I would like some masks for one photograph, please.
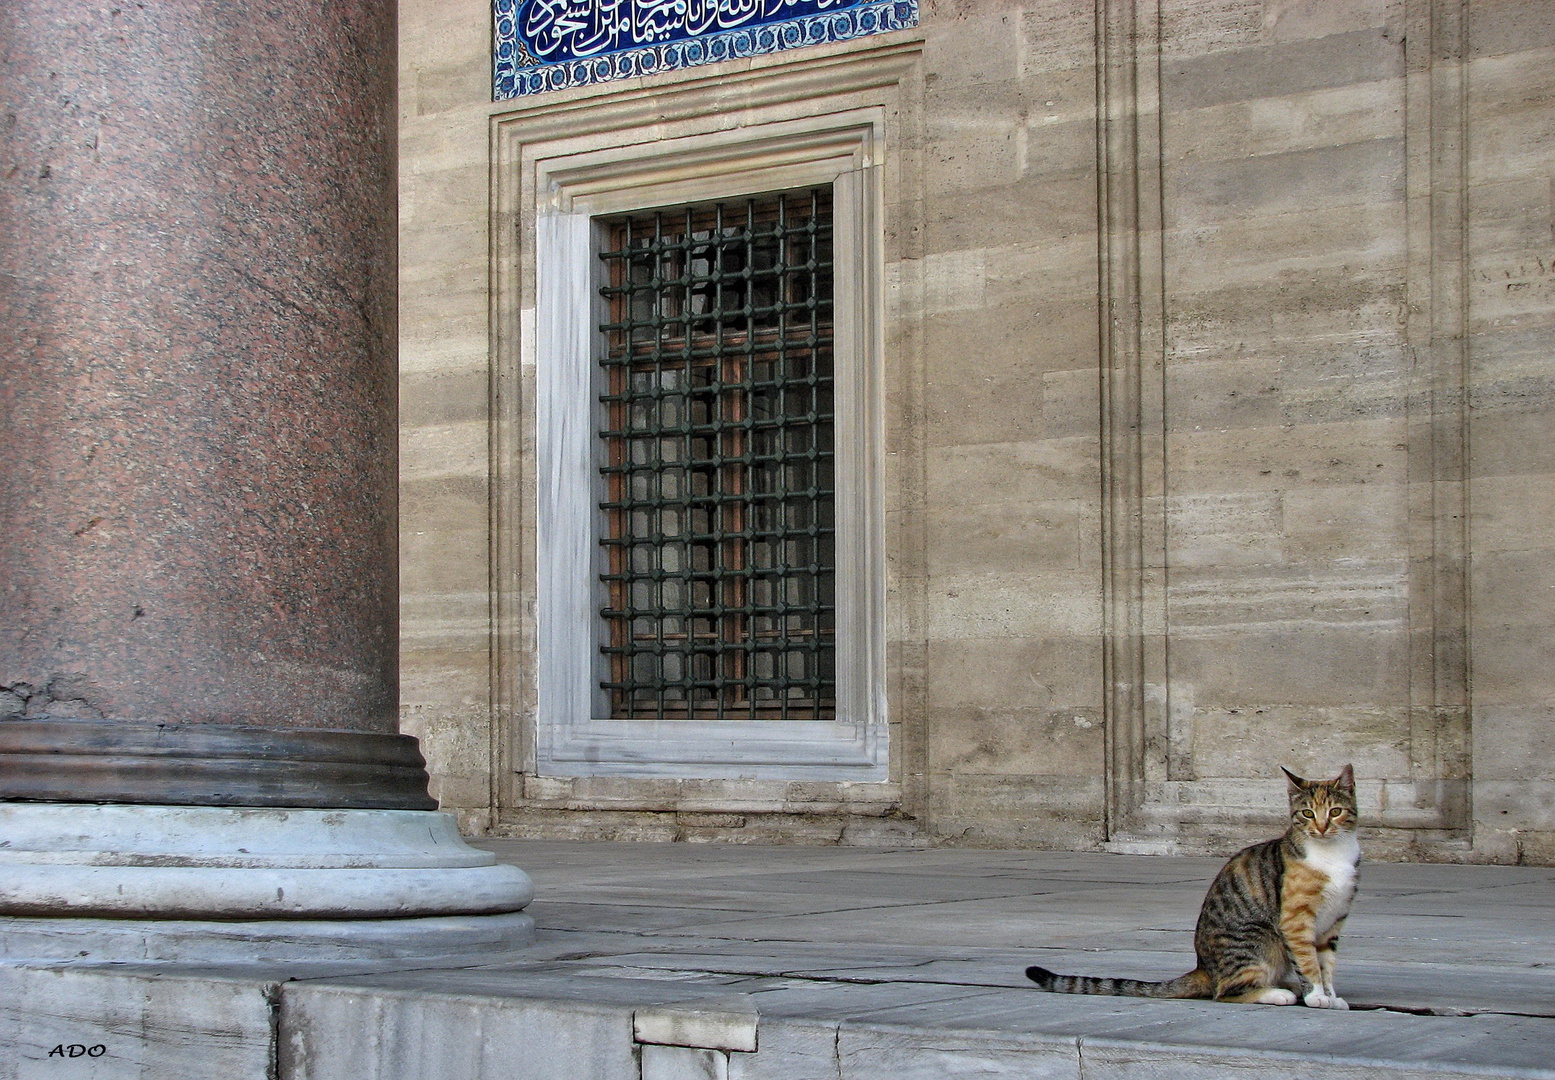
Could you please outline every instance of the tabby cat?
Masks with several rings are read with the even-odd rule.
[[[1308,1007],[1348,1010],[1348,1004],[1334,992],[1333,979],[1337,941],[1355,893],[1360,855],[1356,834],[1356,804],[1353,768],[1347,764],[1337,778],[1324,781],[1305,780],[1284,769],[1289,789],[1290,825],[1285,835],[1243,849],[1228,861],[1209,888],[1194,933],[1198,967],[1183,976],[1162,982],[1061,975],[1033,965],[1025,973],[1044,990],[1065,993],[1171,998],[1212,998],[1219,1001],[1284,1005],[1295,1004],[1299,992]]]

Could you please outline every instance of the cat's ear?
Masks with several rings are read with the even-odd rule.
[[[1293,795],[1305,790],[1307,782],[1281,765],[1281,770],[1287,778],[1289,793]]]
[[[1355,794],[1355,787],[1353,765],[1346,764],[1339,775],[1333,782],[1335,787],[1351,795]]]

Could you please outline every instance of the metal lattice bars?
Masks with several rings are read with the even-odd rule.
[[[632,215],[609,222],[611,250],[603,252],[608,320],[599,327],[605,343],[604,445],[605,587],[607,690],[613,716],[625,719],[833,719],[835,715],[832,232],[830,191],[824,189]]]

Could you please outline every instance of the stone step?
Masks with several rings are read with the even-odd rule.
[[[1498,1013],[1435,1017],[1381,1009],[1344,1012],[1194,1002],[1068,997],[1022,988],[927,982],[869,982],[599,968],[515,958],[507,964],[393,970],[382,962],[329,969],[157,969],[152,967],[0,968],[0,1080],[46,1075],[133,1080],[710,1080],[934,1080],[963,1076],[1083,1080],[1158,1077],[1377,1080],[1381,1078],[1555,1077],[1555,1018]]]

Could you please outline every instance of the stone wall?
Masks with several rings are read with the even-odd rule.
[[[646,86],[665,93],[713,68],[493,104],[489,99],[489,10],[483,0],[401,0],[402,705],[404,729],[422,738],[439,798],[471,828],[524,835],[1222,850],[1277,828],[1284,794],[1278,765],[1325,776],[1354,761],[1374,853],[1384,857],[1548,862],[1555,857],[1555,674],[1549,550],[1555,517],[1551,358],[1555,346],[1555,13],[1539,2],[1192,0],[925,3],[919,30],[736,63],[730,72],[778,74],[802,65],[905,47],[914,57],[887,99],[884,410],[891,784],[849,785],[543,778],[525,775],[533,705],[532,421],[531,372],[503,374],[505,339],[526,332],[500,315],[534,287],[500,265],[503,185],[494,118],[582,106]],[[639,138],[740,125],[739,115],[656,120],[648,109]]]

